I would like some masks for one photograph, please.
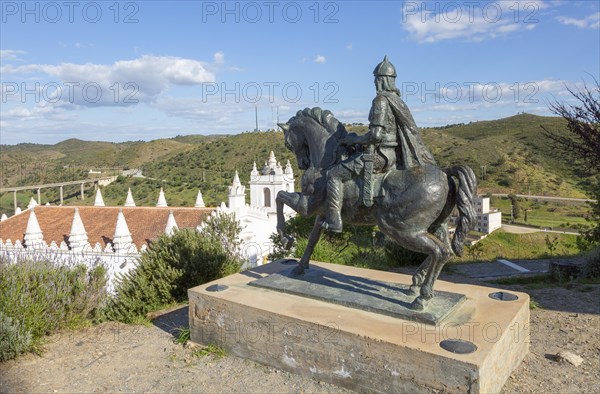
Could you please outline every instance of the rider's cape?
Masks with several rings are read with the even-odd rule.
[[[426,164],[436,165],[435,159],[423,142],[413,117],[408,108],[401,98],[395,93],[385,91],[380,93],[385,99],[393,113],[396,121],[398,145],[396,149],[397,163],[398,168],[402,168],[406,169],[414,166],[418,166]]]

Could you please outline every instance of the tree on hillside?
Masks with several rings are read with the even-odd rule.
[[[514,194],[509,194],[508,197],[511,202],[512,215],[513,219],[518,219],[520,216],[520,208],[518,199],[516,195]]]
[[[552,112],[564,118],[567,122],[568,133],[561,132],[560,130],[549,130],[542,126],[545,135],[553,141],[557,147],[564,151],[576,159],[581,159],[600,172],[600,82],[594,79],[596,87],[591,88],[585,85],[583,89],[575,91],[567,88],[569,92],[578,102],[573,105],[566,104],[557,101],[548,105]]]
[[[543,127],[545,135],[554,142],[554,145],[577,163],[584,163],[592,174],[600,175],[600,83],[594,78],[595,86],[590,88],[585,84],[583,89],[575,91],[567,88],[569,92],[576,100],[574,105],[558,102],[550,103],[549,107],[552,112],[566,120],[567,124],[567,133],[563,130],[549,130]],[[583,234],[583,239],[589,247],[600,246],[600,179],[598,176],[595,185],[591,186],[591,192],[596,201],[592,206],[592,210],[589,219],[592,223],[592,228]]]

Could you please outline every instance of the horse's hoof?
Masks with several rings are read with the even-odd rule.
[[[408,290],[407,293],[409,296],[415,296],[419,293],[420,287],[415,285],[411,285]]]
[[[420,297],[418,297],[411,303],[410,308],[410,309],[418,311],[422,311],[425,307],[425,300],[424,300]]]
[[[291,275],[294,276],[298,276],[303,275],[308,267],[304,267],[303,265],[298,265],[292,270]]]

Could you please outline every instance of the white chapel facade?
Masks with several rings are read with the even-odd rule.
[[[275,199],[279,191],[294,192],[294,174],[289,160],[284,169],[276,159],[273,151],[271,151],[268,159],[260,171],[257,168],[256,163],[254,163],[250,181],[250,205],[263,208],[270,214],[276,214],[276,206]]]

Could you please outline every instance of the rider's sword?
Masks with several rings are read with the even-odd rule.
[[[373,206],[373,196],[372,198],[373,186],[372,182],[374,167],[374,145],[367,145],[367,153],[363,154],[364,168],[365,173],[364,174],[363,197],[363,204],[367,207]]]

